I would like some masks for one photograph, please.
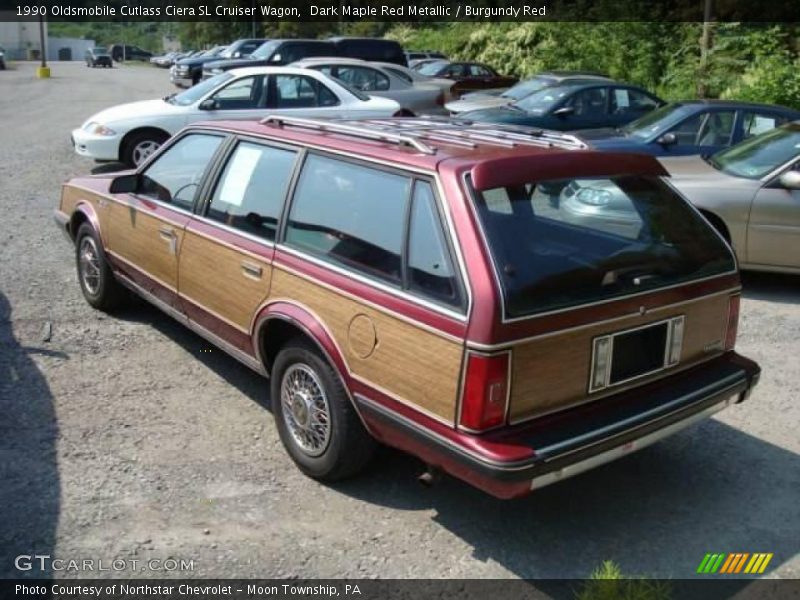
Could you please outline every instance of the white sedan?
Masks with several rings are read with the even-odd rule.
[[[100,161],[119,161],[135,167],[142,163],[172,135],[194,121],[233,119],[252,119],[271,114],[302,117],[383,118],[400,114],[400,105],[393,100],[365,95],[320,72],[292,67],[252,67],[232,70],[211,78],[181,93],[162,98],[119,105],[97,113],[72,132],[72,142],[77,153]]]
[[[392,99],[400,104],[403,116],[413,116],[423,114],[448,114],[443,105],[453,97],[450,91],[455,82],[448,80],[438,80],[431,78],[410,78],[403,73],[398,65],[389,66],[385,64],[356,59],[331,57],[333,58],[308,58],[293,62],[292,66],[318,71],[337,79],[350,87],[371,95]]]

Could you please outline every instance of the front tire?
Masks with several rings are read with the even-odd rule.
[[[282,443],[292,459],[301,471],[312,478],[323,481],[336,481],[350,477],[362,470],[373,454],[376,443],[365,429],[351,404],[340,378],[330,365],[309,342],[299,338],[287,343],[278,354],[271,373],[271,398],[273,413]]]
[[[100,239],[93,227],[89,223],[84,223],[79,227],[76,239],[76,264],[81,290],[86,300],[92,307],[104,311],[110,311],[121,304],[125,296],[125,290],[116,279],[107,261]]]
[[[121,161],[129,166],[136,168],[141,164],[163,144],[169,138],[166,134],[156,131],[142,131],[129,136],[125,141],[121,155]]]

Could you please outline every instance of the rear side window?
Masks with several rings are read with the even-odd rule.
[[[339,105],[339,100],[335,94],[324,85],[315,79],[299,75],[288,75],[281,74],[273,76],[274,83],[273,108],[285,109],[298,108],[327,107]]]
[[[246,142],[240,142],[230,157],[212,198],[207,217],[250,234],[270,241],[274,240],[279,216],[283,206],[284,199],[296,156],[294,151],[269,147]]]
[[[287,226],[286,243],[324,259],[358,271],[372,277],[395,284],[402,282],[402,253],[404,225],[411,186],[411,178],[326,157],[311,155],[307,159],[297,185]]]
[[[455,305],[459,304],[458,285],[446,241],[439,218],[432,189],[430,183],[418,181],[415,185],[410,219],[408,251],[408,281],[410,289],[446,304]]]
[[[338,66],[336,77],[350,86],[364,92],[379,91],[384,91],[390,89],[390,81],[388,77],[382,73],[374,69],[362,67],[350,66]]]
[[[162,153],[143,173],[141,183],[136,193],[189,210],[193,207],[195,194],[212,157],[222,142],[223,137],[201,134],[191,134],[182,138]]]
[[[431,184],[408,176],[317,155],[310,155],[304,164],[292,202],[285,235],[286,244],[325,260],[443,305],[462,307],[462,287],[458,278]]]

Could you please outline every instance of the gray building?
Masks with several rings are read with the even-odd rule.
[[[7,60],[34,60],[40,58],[40,46],[39,25],[38,21],[24,22],[19,22],[0,20],[0,47],[5,48]],[[46,56],[49,61],[66,60],[83,60],[86,50],[95,46],[95,41],[77,38],[57,38],[48,36],[47,24],[45,21]],[[0,19],[11,18],[12,13],[5,12],[0,14]]]

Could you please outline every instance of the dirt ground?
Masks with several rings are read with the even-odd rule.
[[[50,80],[36,80],[32,63],[0,73],[0,463],[0,577],[54,576],[333,577],[501,578],[584,577],[605,560],[615,560],[627,574],[691,579],[705,552],[774,552],[767,577],[800,578],[800,276],[747,275],[738,350],[762,364],[762,382],[749,401],[635,455],[512,502],[500,502],[450,478],[427,490],[415,481],[422,466],[414,459],[390,450],[382,451],[372,468],[357,480],[329,487],[301,476],[282,449],[268,407],[268,383],[154,309],[140,302],[111,317],[90,309],[79,292],[70,246],[51,220],[61,182],[96,166],[72,152],[68,133],[97,110],[122,102],[161,96],[172,91],[167,71],[144,66],[90,70],[80,63],[54,63]],[[183,571],[126,567],[127,571],[16,570],[13,557],[32,553],[63,559],[193,560]]]

